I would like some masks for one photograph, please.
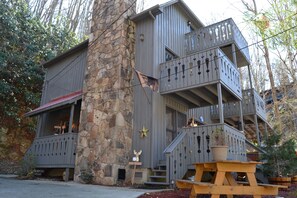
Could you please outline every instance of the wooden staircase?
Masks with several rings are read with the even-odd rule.
[[[167,169],[166,171],[166,161],[159,161],[159,164],[153,169],[152,170],[152,175],[150,176],[150,180],[149,182],[145,182],[144,184],[151,187],[160,188],[164,188],[169,187],[170,183],[169,184],[166,180]]]

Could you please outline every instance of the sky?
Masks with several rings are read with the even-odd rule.
[[[245,21],[244,23],[244,16],[243,12],[246,10],[244,6],[240,0],[183,0],[194,13],[200,20],[204,25],[208,25],[224,20],[228,18],[232,18],[247,41],[249,46],[256,41],[251,39],[251,35],[255,36],[251,33],[249,27]],[[155,5],[164,3],[170,0],[145,0],[145,9]],[[256,0],[257,8],[260,13],[267,7],[267,0]],[[247,75],[247,68],[243,68],[243,72]],[[251,56],[253,53],[253,51],[250,47],[249,51]],[[252,3],[252,0],[245,0],[245,2]],[[270,87],[267,83],[266,87]]]
[[[246,24],[243,20],[243,14],[244,8],[242,4],[241,0],[183,0],[203,23],[207,25],[229,18],[233,18],[233,19],[247,40],[248,40],[248,28]],[[170,0],[144,0],[145,4],[145,9],[146,9],[157,4],[161,4],[166,2]],[[262,9],[265,4],[266,0],[257,0],[258,11]],[[247,2],[251,4],[252,0],[245,0]]]

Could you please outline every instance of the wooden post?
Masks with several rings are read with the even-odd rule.
[[[239,117],[241,124],[240,122],[241,126],[241,131],[244,131],[244,127],[243,114],[242,101],[240,101],[239,104],[239,115],[240,119]]]
[[[259,146],[261,145],[260,136],[260,134],[258,126],[257,116],[255,113],[254,118],[254,119],[256,130],[257,141]]]
[[[131,182],[132,186],[134,183],[136,168],[137,165],[140,166],[142,165],[142,162],[128,162],[130,163],[128,164],[133,166],[131,178]]]
[[[234,66],[235,64],[236,69],[237,68],[237,64],[236,53],[235,45],[233,42],[231,46],[232,48],[232,57],[233,61],[232,59]]]
[[[249,76],[250,88],[251,90],[253,87],[252,82],[250,69],[250,65],[248,65],[248,72]]]
[[[74,114],[75,104],[72,104],[70,112],[69,124],[68,133],[71,133],[72,131],[72,127]]]
[[[242,105],[242,101],[239,101],[239,118],[240,116],[239,120],[241,124],[241,130],[244,131],[243,115]],[[232,56],[233,62],[236,68],[237,68],[237,63],[236,52],[235,45],[234,43],[231,45],[232,49]]]
[[[69,168],[66,168],[65,171],[65,176],[64,181],[67,182],[69,181]]]
[[[218,100],[219,114],[220,123],[223,124],[224,122],[224,113],[223,109],[222,96],[221,84],[219,83],[217,83]]]

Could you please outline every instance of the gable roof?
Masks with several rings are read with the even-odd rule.
[[[180,7],[183,11],[189,18],[189,19],[192,23],[198,27],[202,25],[203,27],[204,25],[193,12],[187,5],[183,0],[172,0],[160,5],[158,4],[141,12],[137,14],[132,16],[130,19],[135,22],[139,21],[147,17],[154,17],[163,12],[163,9],[167,7],[175,4]]]
[[[75,46],[59,55],[58,55],[52,59],[48,61],[43,64],[44,67],[47,68],[59,61],[64,59],[64,58],[69,56],[70,55],[80,51],[83,49],[87,48],[88,46],[89,40],[86,40],[81,43]]]

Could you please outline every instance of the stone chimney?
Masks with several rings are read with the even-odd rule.
[[[87,66],[85,74],[81,112],[80,128],[78,136],[78,140],[75,173],[75,181],[84,182],[90,178],[92,183],[107,185],[114,185],[118,183],[118,179],[129,179],[128,175],[128,164],[131,155],[132,137],[133,101],[133,89],[131,86],[131,80],[134,64],[134,25],[128,19],[135,11],[135,0],[95,0],[94,4],[91,31],[89,42],[87,62]],[[130,7],[129,11],[125,11]]]

